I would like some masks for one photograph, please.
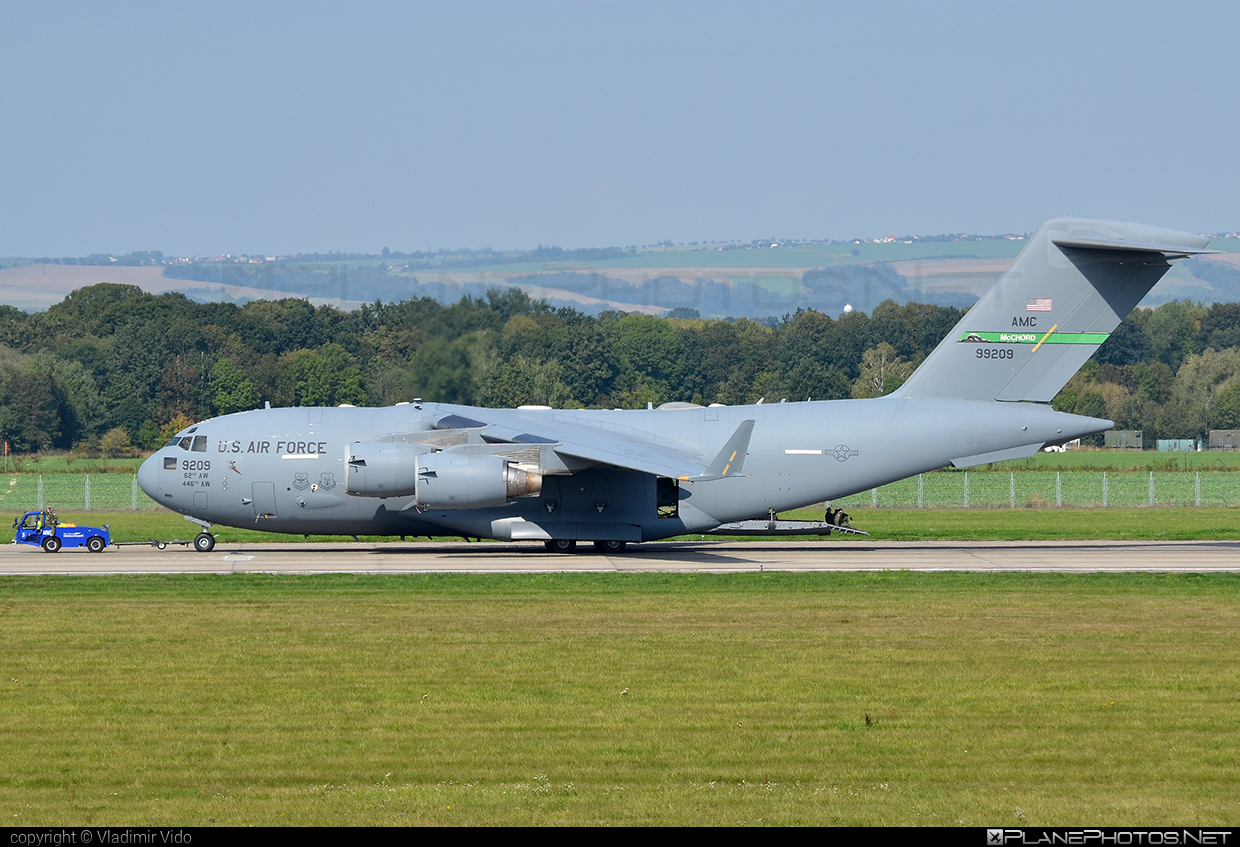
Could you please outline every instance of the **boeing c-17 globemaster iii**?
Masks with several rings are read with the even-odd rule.
[[[692,533],[805,530],[774,518],[777,512],[829,501],[948,465],[963,467],[1031,456],[1043,448],[1112,428],[1111,421],[1056,412],[1048,403],[1170,267],[1171,261],[1207,251],[1201,236],[1137,224],[1066,218],[1045,222],[1029,240],[1013,264],[899,389],[884,398],[730,406],[672,403],[646,410],[489,409],[416,401],[385,408],[270,408],[225,415],[188,427],[141,465],[137,480],[148,497],[204,526],[194,546],[205,553],[213,548],[212,524],[298,534],[465,536],[510,541],[541,540],[554,552],[572,552],[581,540],[613,553],[629,544]]]

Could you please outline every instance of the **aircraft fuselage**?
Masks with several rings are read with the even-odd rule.
[[[1042,446],[1110,428],[1109,421],[1057,413],[1042,404],[890,398],[626,411],[492,410],[427,403],[380,408],[285,408],[236,413],[202,422],[154,454],[139,470],[139,484],[156,503],[209,523],[295,534],[460,535],[514,540],[559,538],[589,540],[645,541],[712,529],[720,524],[832,500],[953,463],[968,464],[1032,454]],[[349,493],[350,458],[358,443],[406,444],[411,457],[440,450],[462,455],[495,455],[542,472],[541,490],[491,507],[446,509],[423,506],[415,494],[381,497]],[[741,475],[697,482],[603,464],[559,465],[546,441],[496,441],[493,432],[539,433],[567,426],[701,456],[708,462],[744,421],[754,421]],[[449,430],[439,428],[448,419],[486,425]]]

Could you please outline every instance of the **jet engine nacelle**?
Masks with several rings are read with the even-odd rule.
[[[373,443],[354,443],[349,445],[347,459],[348,469],[346,489],[350,494],[369,497],[393,497],[414,495],[416,491],[416,477],[419,457],[424,449],[414,445],[394,443]]]
[[[379,498],[416,496],[417,505],[440,509],[470,509],[505,505],[511,498],[541,492],[542,477],[539,473],[520,469],[510,461],[495,455],[442,452],[423,452],[427,448],[416,445],[395,443],[354,443],[349,446],[347,491],[353,495]]]
[[[520,469],[511,462],[498,456],[439,452],[418,456],[417,487],[417,505],[439,509],[471,509],[505,505],[511,498],[541,492],[542,477],[539,473]]]

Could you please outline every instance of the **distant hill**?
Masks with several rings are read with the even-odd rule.
[[[11,260],[0,261],[0,302],[29,311],[45,309],[76,289],[102,282],[133,284],[148,292],[179,291],[198,302],[301,298],[350,310],[362,302],[398,302],[421,296],[451,304],[465,294],[480,296],[490,289],[516,287],[555,306],[571,306],[590,315],[611,309],[664,315],[674,309],[707,317],[777,318],[803,307],[838,315],[846,304],[867,312],[884,299],[966,308],[1004,272],[1025,242],[1018,237],[937,237],[876,242],[790,243],[763,240],[745,244],[568,250],[545,246],[532,251],[455,251],[439,253],[319,254],[313,256],[171,260],[156,251],[127,255],[111,262],[106,255],[38,262]],[[1217,239],[1212,245],[1225,253],[1179,263],[1143,302],[1147,306],[1184,298],[1210,303],[1240,301],[1240,239]]]

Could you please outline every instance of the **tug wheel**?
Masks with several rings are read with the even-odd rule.
[[[61,540],[55,536],[49,536],[43,540],[42,545],[43,550],[48,553],[55,553],[61,550],[62,544]]]
[[[106,545],[102,537],[98,536],[91,536],[87,542],[87,549],[92,553],[100,553],[104,551]]]

